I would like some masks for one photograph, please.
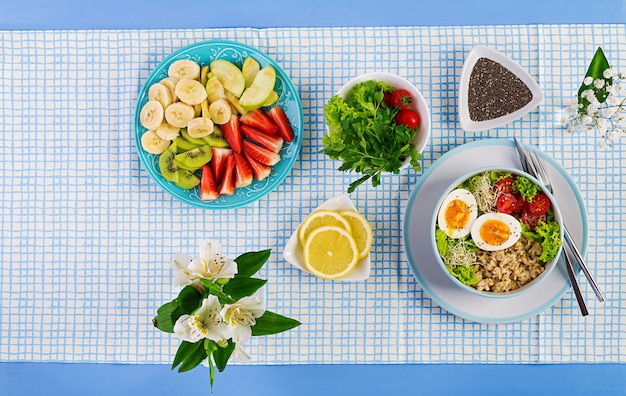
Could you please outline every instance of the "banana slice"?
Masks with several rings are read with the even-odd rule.
[[[143,134],[141,140],[142,146],[146,152],[153,154],[160,154],[166,151],[170,144],[170,141],[164,140],[159,137],[154,130],[149,130]]]
[[[165,122],[164,122],[156,129],[156,133],[161,139],[169,141],[173,140],[177,137],[179,136],[180,128],[178,127],[173,126]]]
[[[172,99],[172,103],[177,101],[179,100],[177,96],[176,97],[175,87],[179,80],[176,78],[170,77],[166,77],[160,81],[160,85],[161,84],[165,86],[170,90]]]
[[[176,85],[176,89],[175,91],[178,98],[183,102],[190,105],[195,105],[199,104],[207,98],[207,93],[203,85],[198,81],[190,79],[181,79]]]
[[[148,95],[149,100],[154,101],[160,102],[165,110],[173,101],[171,92],[168,87],[160,83],[156,83],[149,88]]]
[[[214,123],[210,118],[202,117],[197,117],[188,122],[187,131],[190,137],[195,138],[201,138],[209,135],[213,132],[214,128]]]
[[[173,77],[179,80],[186,79],[199,80],[201,70],[199,65],[195,62],[190,60],[185,59],[176,61],[171,64],[168,69],[168,76]]]
[[[212,121],[217,124],[221,125],[229,122],[232,114],[232,110],[228,101],[224,99],[220,99],[210,104],[209,109],[209,113]]]
[[[195,111],[193,107],[184,103],[180,102],[176,102],[167,107],[165,111],[165,118],[167,123],[175,127],[183,128],[187,126],[187,123],[195,117]]]
[[[140,121],[141,125],[150,130],[154,130],[160,126],[163,120],[164,115],[164,111],[163,107],[161,103],[157,101],[148,101],[143,107],[140,113]]]

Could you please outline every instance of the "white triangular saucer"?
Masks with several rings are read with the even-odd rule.
[[[303,258],[302,247],[297,237],[298,229],[297,227],[285,246],[283,253],[283,258],[294,266],[306,272],[310,272],[305,267]],[[336,279],[338,281],[361,281],[365,280],[369,277],[371,269],[371,264],[370,253],[367,256],[359,261],[354,269],[344,277]],[[326,209],[336,211],[345,210],[356,210],[355,206],[347,194],[341,194],[326,201],[314,210]]]
[[[469,132],[475,132],[489,129],[504,125],[525,115],[543,102],[544,95],[534,78],[530,75],[514,61],[505,55],[493,49],[483,46],[475,46],[468,54],[462,69],[460,82],[458,104],[459,102],[459,119],[462,129]],[[521,108],[513,112],[503,116],[489,120],[483,121],[474,121],[470,118],[468,102],[469,82],[471,74],[477,62],[480,58],[486,58],[498,63],[515,75],[528,87],[532,94],[532,100]]]

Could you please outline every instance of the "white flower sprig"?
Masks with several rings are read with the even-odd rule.
[[[581,132],[594,133],[598,135],[598,147],[603,149],[614,145],[620,137],[626,135],[626,114],[624,114],[626,98],[622,97],[626,89],[626,75],[611,68],[601,48],[598,48],[580,88],[578,92],[578,98],[577,102],[566,108],[560,123],[571,133]]]
[[[161,306],[157,311],[157,315],[153,320],[154,325],[163,332],[176,334],[181,342],[172,365],[172,369],[179,366],[179,372],[189,371],[202,363],[210,367],[210,382],[212,387],[214,380],[214,368],[223,371],[231,357],[246,363],[250,361],[250,356],[242,347],[252,337],[279,333],[296,327],[301,324],[297,321],[266,310],[261,291],[267,280],[252,277],[261,269],[270,256],[270,250],[245,253],[233,260],[223,254],[222,247],[218,242],[204,241],[200,244],[199,255],[195,258],[185,254],[176,255],[172,263],[175,286],[183,286],[176,299]]]

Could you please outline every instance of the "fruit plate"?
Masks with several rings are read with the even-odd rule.
[[[298,240],[298,227],[294,231],[287,243],[283,252],[283,258],[295,267],[304,271],[310,273],[304,264],[303,251],[302,247]],[[349,273],[341,278],[335,279],[337,281],[361,281],[365,280],[369,277],[371,269],[371,262],[370,253],[367,256],[359,261],[354,269]],[[357,210],[354,204],[347,194],[340,194],[326,201],[313,211],[324,209],[336,211],[345,210]]]
[[[140,91],[137,102],[134,119],[134,139],[140,160],[153,180],[166,192],[182,202],[195,207],[214,210],[239,208],[256,201],[272,191],[284,180],[292,168],[301,148],[303,124],[302,108],[298,92],[289,77],[278,63],[260,50],[242,43],[230,41],[211,40],[190,45],[180,49],[165,58],[150,74]],[[285,143],[280,152],[281,161],[272,167],[271,174],[263,180],[254,180],[250,186],[243,188],[236,188],[233,195],[220,197],[213,201],[201,201],[199,187],[189,190],[185,190],[166,180],[161,174],[158,163],[159,155],[150,154],[143,149],[140,137],[148,130],[140,124],[140,110],[148,100],[148,91],[151,86],[166,77],[170,64],[177,60],[188,59],[195,61],[201,66],[208,65],[215,59],[225,59],[241,67],[245,58],[251,56],[263,67],[270,65],[276,69],[276,81],[274,89],[279,96],[277,104],[284,110],[293,130],[293,141]]]

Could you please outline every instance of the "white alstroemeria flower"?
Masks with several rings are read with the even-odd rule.
[[[221,304],[219,302],[217,297],[213,295],[209,295],[202,303],[201,307],[195,311],[190,315],[182,315],[175,324],[174,331],[181,340],[194,343],[206,338],[211,340],[217,342],[231,338],[231,332],[228,325],[222,319],[220,315]]]
[[[193,313],[189,319],[190,333],[192,337],[200,339],[205,338],[218,342],[231,338],[231,333],[227,325],[222,319],[220,315],[221,305],[217,297],[213,295],[209,295],[202,303],[201,307]]]
[[[191,272],[188,267],[191,262],[193,258],[186,254],[176,254],[172,262],[172,268],[174,272],[174,286],[178,287],[193,284],[199,278]]]
[[[205,279],[216,280],[222,278],[233,278],[237,272],[237,265],[235,261],[222,254],[222,247],[219,242],[205,241],[200,244],[200,255],[192,260],[188,267],[193,274]]]
[[[241,344],[236,344],[232,356],[233,359],[239,363],[248,364],[250,363],[251,359],[250,355],[239,345]]]
[[[192,343],[199,341],[199,339],[192,338],[190,332],[190,328],[188,320],[190,317],[190,315],[184,314],[179,317],[174,326],[174,333],[178,336],[181,341],[186,341]]]
[[[256,319],[264,314],[265,310],[265,304],[259,294],[255,292],[255,295],[243,298],[232,304],[225,304],[220,313],[222,317],[227,324],[233,335],[233,341],[238,344],[243,344],[249,340],[252,334],[252,328],[256,323]]]

